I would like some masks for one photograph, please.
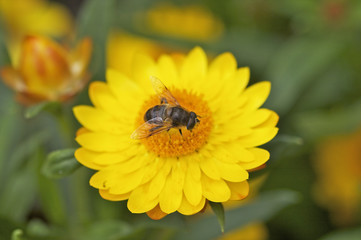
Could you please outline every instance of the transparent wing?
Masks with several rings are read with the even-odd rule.
[[[131,138],[134,139],[139,139],[146,138],[155,134],[168,130],[173,127],[172,126],[172,122],[169,120],[163,121],[162,117],[158,117],[151,119],[141,125],[132,133]]]
[[[174,105],[179,106],[179,103],[163,83],[157,77],[151,76],[150,75],[150,80],[154,89],[156,93],[162,101],[166,100],[166,102],[161,102],[163,103],[167,103],[171,105]]]

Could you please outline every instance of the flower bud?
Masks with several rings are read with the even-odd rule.
[[[41,36],[27,36],[24,40],[21,49],[21,55],[17,67],[5,67],[1,69],[1,75],[5,83],[17,92],[19,100],[25,104],[31,104],[46,100],[55,101],[63,101],[68,99],[73,96],[83,88],[89,77],[86,70],[90,60],[92,45],[91,40],[87,38],[83,39],[73,51],[70,51],[56,42],[48,38]]]

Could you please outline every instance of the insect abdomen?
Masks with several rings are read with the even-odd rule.
[[[189,113],[185,110],[183,108],[177,107],[173,107],[171,112],[169,113],[169,117],[172,119],[174,127],[175,126],[184,126],[187,124],[189,117]]]
[[[144,118],[145,122],[151,119],[158,117],[164,118],[164,114],[166,107],[167,106],[161,105],[157,105],[152,108],[151,108],[145,113]]]

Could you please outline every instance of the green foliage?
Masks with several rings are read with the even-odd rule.
[[[61,149],[63,150],[58,150],[53,152],[48,155],[46,159],[42,169],[42,173],[46,176],[50,178],[61,178],[69,175],[79,168],[81,166],[75,158],[74,155],[75,149]]]
[[[216,239],[226,233],[256,222],[266,223],[269,229],[269,239],[323,240],[360,239],[361,232],[359,228],[342,230],[330,220],[328,210],[317,204],[313,192],[314,183],[321,177],[314,169],[315,150],[322,141],[330,136],[352,133],[361,126],[361,75],[360,61],[361,57],[360,36],[361,3],[357,0],[343,1],[286,0],[204,1],[170,1],[177,5],[198,4],[212,11],[224,24],[224,31],[221,37],[212,41],[185,39],[163,35],[146,28],[136,19],[159,1],[84,0],[77,14],[74,37],[78,41],[85,36],[93,40],[93,51],[90,66],[91,80],[105,80],[107,44],[109,34],[113,29],[126,31],[143,38],[147,38],[173,51],[187,51],[197,45],[201,46],[211,55],[210,60],[219,53],[229,51],[235,55],[239,66],[249,66],[251,70],[251,83],[267,80],[272,84],[271,94],[264,107],[274,110],[280,115],[279,132],[275,139],[263,146],[271,153],[265,169],[250,174],[250,180],[257,176],[267,177],[260,190],[258,195],[237,208],[224,210],[222,204],[209,202],[214,214],[201,213],[196,216],[186,217],[174,213],[158,221],[151,220],[144,215],[130,214],[126,207],[126,202],[112,202],[102,199],[97,191],[88,186],[92,171],[81,167],[73,153],[78,146],[74,140],[75,130],[79,125],[71,114],[72,105],[87,104],[86,90],[75,100],[65,104],[57,102],[43,102],[26,108],[15,102],[12,90],[0,82],[0,239],[25,240],[87,240],[166,239]],[[12,63],[7,49],[11,29],[0,22],[0,68]],[[353,219],[352,226],[359,226],[361,219]]]
[[[45,101],[47,102],[42,102],[31,106],[26,109],[25,114],[25,118],[29,119],[34,117],[38,115],[40,112],[45,111],[53,112],[57,110],[55,109],[59,109],[61,106],[59,102],[53,102]]]
[[[221,228],[221,232],[224,233],[225,218],[224,213],[224,208],[222,203],[211,202],[211,200],[209,203],[211,207],[217,218]]]
[[[108,36],[113,20],[115,12],[115,6],[117,1],[113,0],[102,1],[96,0],[89,0],[85,2],[85,3],[79,14],[78,18],[77,27],[77,39],[79,40],[84,37],[90,37],[93,41],[93,47],[92,60],[89,68],[94,78],[101,80],[105,79],[106,53],[106,47]]]
[[[225,217],[226,221],[224,230],[227,232],[240,228],[250,223],[266,221],[279,211],[288,206],[294,204],[298,201],[298,195],[294,192],[286,190],[276,190],[267,192],[260,195],[255,200],[250,203],[235,209],[229,210],[225,212]],[[218,223],[214,216],[208,216],[192,222],[184,232],[179,233],[176,237],[176,239],[202,240],[211,239],[221,236],[221,232],[217,227]]]
[[[359,228],[355,228],[357,229],[352,229],[342,230],[328,234],[324,237],[323,237],[319,240],[356,240],[360,239],[361,233],[361,229]]]

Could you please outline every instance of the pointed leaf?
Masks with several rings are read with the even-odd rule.
[[[225,225],[225,232],[241,228],[253,222],[260,222],[268,220],[280,210],[288,206],[297,202],[298,196],[295,192],[286,190],[273,190],[259,195],[258,198],[251,202],[238,208],[227,211],[225,213],[226,224]],[[193,222],[192,222],[186,230],[178,233],[175,237],[175,239],[199,240],[214,239],[221,236],[221,234],[217,227],[218,224],[216,219],[212,216],[205,216]]]
[[[116,1],[114,0],[101,1],[97,0],[89,0],[86,1],[79,14],[77,25],[77,35],[78,40],[84,37],[90,37],[93,41],[93,46],[92,57],[89,69],[93,75],[94,78],[99,79],[104,79],[105,69],[105,64],[106,44],[109,30],[110,30],[114,15],[115,15],[115,9]]]
[[[75,149],[61,149],[63,150],[58,150],[53,152],[48,155],[47,159],[46,159],[42,169],[42,173],[46,176],[50,178],[61,178],[69,175],[72,173],[81,166],[75,158],[74,155]]]
[[[45,101],[32,106],[28,107],[25,112],[25,118],[29,119],[34,117],[43,111],[51,111],[61,106],[59,102],[53,102]]]
[[[339,55],[341,51],[344,47],[344,43],[338,38],[319,39],[309,38],[297,38],[292,41],[289,41],[274,57],[267,73],[266,78],[272,82],[272,91],[266,103],[266,106],[274,110],[283,117],[294,105],[308,86],[318,80],[319,75],[324,73],[327,69]]]
[[[219,223],[221,228],[221,232],[224,233],[225,217],[224,213],[225,215],[223,204],[221,203],[212,202],[210,201],[209,203],[213,211],[217,217]]]

